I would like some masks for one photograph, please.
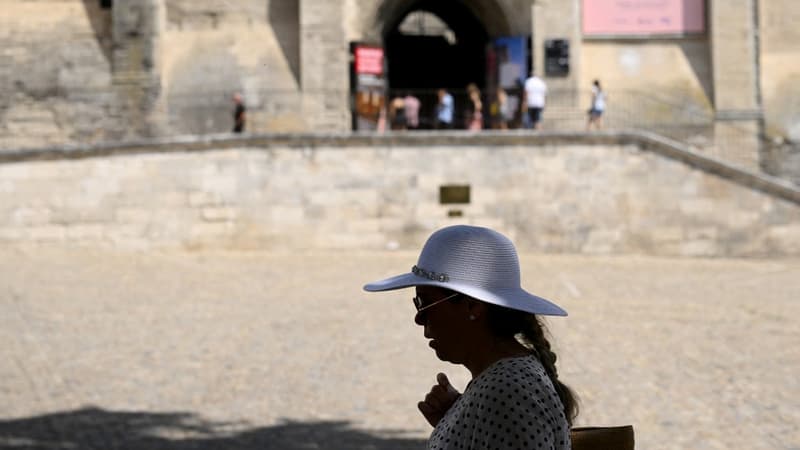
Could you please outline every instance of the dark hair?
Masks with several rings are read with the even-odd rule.
[[[555,364],[557,357],[545,335],[546,328],[536,315],[491,304],[487,304],[487,322],[492,333],[499,337],[515,337],[527,348],[533,353],[543,366],[551,381],[559,397],[564,408],[564,413],[570,426],[578,413],[578,406],[577,397],[571,389],[559,380]]]
[[[602,89],[600,85],[600,83],[598,79],[595,79],[593,83],[594,85],[600,89]]]

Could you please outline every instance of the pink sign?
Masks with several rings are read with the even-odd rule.
[[[702,33],[705,28],[705,0],[583,0],[583,31],[585,35],[636,35]]]
[[[360,46],[355,48],[355,70],[356,74],[368,74],[381,75],[383,72],[383,49],[378,47],[368,47]]]

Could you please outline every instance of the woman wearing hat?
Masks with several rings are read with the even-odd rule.
[[[577,413],[576,399],[570,389],[559,380],[555,365],[556,356],[551,349],[538,316],[543,315],[566,316],[566,312],[554,303],[529,293],[521,288],[519,262],[515,248],[508,238],[488,228],[459,225],[440,229],[430,237],[423,248],[417,263],[410,272],[368,284],[364,288],[368,291],[382,291],[415,287],[416,324],[424,327],[424,334],[441,360],[464,365],[473,375],[463,394],[453,388],[444,374],[437,374],[437,383],[417,406],[434,428],[428,443],[428,449],[570,449],[570,425]]]

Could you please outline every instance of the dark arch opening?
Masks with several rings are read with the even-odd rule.
[[[388,28],[384,36],[384,45],[386,54],[388,82],[391,96],[410,91],[419,97],[422,103],[420,114],[420,128],[429,128],[436,102],[436,89],[446,88],[454,95],[457,127],[463,117],[467,102],[466,87],[470,82],[483,89],[486,83],[486,47],[489,40],[489,35],[480,20],[461,2],[434,0],[421,0],[411,4]],[[443,36],[405,34],[400,31],[400,25],[409,14],[418,11],[425,11],[438,17],[452,30],[455,40],[451,42]]]

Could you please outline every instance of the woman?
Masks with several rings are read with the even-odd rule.
[[[468,111],[468,120],[467,129],[474,131],[478,131],[482,129],[482,123],[483,119],[482,112],[482,103],[479,88],[474,83],[470,83],[467,87],[467,90],[471,106]]]
[[[553,303],[521,289],[519,261],[514,246],[508,238],[488,228],[459,225],[440,229],[429,238],[411,272],[368,284],[364,288],[368,291],[382,291],[415,287],[416,324],[424,327],[424,335],[440,360],[464,365],[472,374],[472,379],[462,395],[453,388],[444,374],[437,374],[437,383],[417,406],[434,429],[428,443],[428,449],[491,449],[542,448],[561,450],[571,449],[570,426],[577,413],[576,399],[570,389],[559,380],[555,365],[556,359],[537,315],[565,316],[566,312]]]
[[[405,102],[403,97],[397,96],[391,101],[390,106],[391,130],[405,130],[407,127],[407,120],[405,110]]]
[[[599,80],[594,80],[592,87],[591,105],[589,110],[586,129],[589,131],[593,124],[598,131],[602,126],[602,115],[605,109],[606,98],[606,94],[601,88]]]
[[[513,110],[511,107],[511,103],[505,90],[501,87],[499,87],[496,94],[496,111],[495,128],[498,129],[504,130],[508,129],[508,125],[513,117]]]

